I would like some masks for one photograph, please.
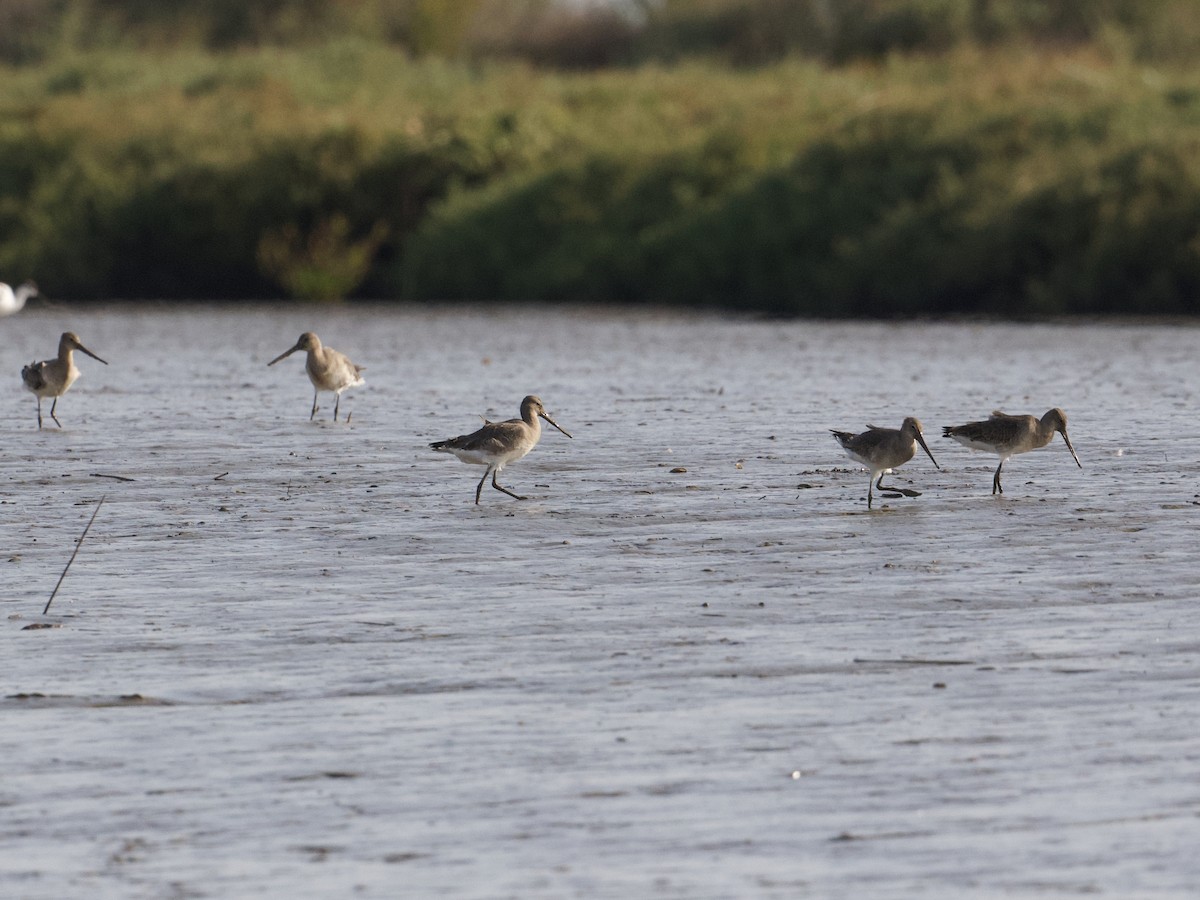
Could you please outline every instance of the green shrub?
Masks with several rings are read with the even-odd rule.
[[[1144,145],[1130,149],[1078,171],[1071,171],[1013,206],[1010,216],[994,229],[999,263],[992,283],[1008,285],[1012,311],[1035,314],[1196,314],[1200,309],[1200,183],[1176,152]]]
[[[719,135],[694,152],[675,154],[653,160],[619,160],[602,156],[531,177],[516,177],[493,184],[477,192],[461,193],[436,209],[408,243],[399,276],[409,298],[529,300],[590,300],[607,302],[647,299],[643,247],[649,236],[675,218],[703,205],[746,169],[735,141]]]
[[[380,222],[366,235],[356,239],[351,234],[349,221],[343,214],[336,214],[319,221],[305,234],[293,222],[267,232],[260,238],[256,254],[260,271],[284,287],[290,296],[296,299],[327,302],[341,300],[362,283],[371,265],[375,253],[386,234],[387,228]]]
[[[756,173],[725,142],[651,162],[598,159],[522,182],[502,182],[457,198],[437,210],[409,242],[404,268],[405,294],[413,298],[528,300],[625,300],[760,310],[783,315],[884,317],[962,313],[1029,315],[1088,313],[1180,314],[1197,312],[1200,293],[1200,186],[1181,149],[1137,146],[1099,153],[1080,170],[1080,147],[1103,147],[1108,135],[1086,112],[1049,129],[1022,117],[994,118],[949,131],[926,113],[870,116],[828,139],[806,146],[787,166]],[[1025,163],[1042,181],[1026,194],[1014,193],[1006,176]],[[1072,151],[1047,164],[1045,142],[1067,145]]]

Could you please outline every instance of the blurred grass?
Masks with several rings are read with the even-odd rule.
[[[1055,46],[957,41],[939,52],[887,53],[837,65],[811,54],[746,68],[696,59],[576,72],[502,60],[421,55],[349,32],[318,42],[213,50],[191,39],[157,52],[136,46],[65,47],[15,68],[0,68],[0,271],[8,282],[33,274],[49,295],[63,297],[253,298],[278,295],[442,299],[664,302],[820,316],[949,314],[1196,313],[1200,282],[1200,72],[1169,55],[1151,62],[1131,35],[1108,20],[1084,41]]]

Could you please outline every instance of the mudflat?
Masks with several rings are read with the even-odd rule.
[[[754,321],[655,311],[461,308],[30,308],[6,321],[1,363],[10,374],[0,458],[0,757],[0,895],[25,898],[233,897],[1191,897],[1196,895],[1200,681],[1199,328],[1183,325],[858,324]],[[427,444],[515,415],[525,394],[537,394],[574,441],[547,427],[538,446],[499,477],[523,502],[489,488],[473,503],[482,469],[430,451]],[[995,460],[940,437],[941,427],[1004,412],[1040,414],[1064,408],[1081,470],[1060,440],[1005,464],[1003,497],[990,495]],[[866,511],[867,472],[846,458],[827,429],[895,428],[917,415],[942,471],[920,453],[887,480],[920,496],[881,497]],[[20,388],[20,365],[49,356],[67,329],[110,363],[77,360],[83,375],[57,405],[62,427],[37,431],[34,398]],[[338,424],[327,393],[314,420],[301,355],[266,368],[306,330],[365,367],[366,384],[343,394]],[[40,611],[102,495],[105,503],[46,616]]]

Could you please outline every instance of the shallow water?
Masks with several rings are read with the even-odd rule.
[[[1200,692],[1198,339],[1196,327],[763,323],[659,313],[465,310],[30,310],[1,322],[10,385],[0,477],[3,695],[0,699],[0,897],[795,897],[1196,896]],[[428,451],[425,444],[516,413],[520,397],[535,392],[574,440],[547,428],[539,446],[500,478],[524,503],[489,489],[473,504],[480,469]],[[1082,471],[1060,441],[1007,464],[1003,497],[989,495],[995,461],[940,437],[940,428],[1002,410],[1038,414],[1063,406]],[[922,495],[865,502],[868,475],[844,457],[827,430],[898,425],[919,415],[941,472],[920,453],[893,481]],[[350,423],[333,425],[328,394],[315,423],[301,356],[265,368],[307,328],[366,367],[367,385],[343,396]],[[83,376],[58,406],[63,429],[36,430],[34,399],[16,381],[21,363],[50,355],[66,327],[111,364],[79,358]],[[100,497],[106,501],[46,618],[39,613]]]

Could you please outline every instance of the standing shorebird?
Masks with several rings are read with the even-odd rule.
[[[882,477],[914,457],[917,442],[934,463],[935,467],[940,468],[924,440],[920,421],[914,417],[906,417],[900,429],[889,429],[868,425],[868,430],[858,434],[835,430],[830,430],[850,458],[867,467],[871,473],[868,491],[868,509],[872,508],[873,488],[884,490],[901,490],[896,488],[885,488],[882,484]]]
[[[329,391],[335,394],[334,422],[337,421],[341,393],[345,390],[365,383],[360,373],[365,369],[353,363],[344,354],[322,345],[318,336],[312,332],[304,332],[295,345],[271,361],[267,366],[271,366],[301,349],[307,352],[305,368],[309,378],[315,389],[310,421],[316,416],[319,391]]]
[[[37,285],[31,280],[23,283],[14,291],[8,284],[0,282],[0,316],[5,316],[17,313],[24,307],[26,302],[30,297],[38,296],[39,292]]]
[[[80,375],[80,371],[74,364],[73,351],[78,350],[106,365],[107,362],[82,345],[77,335],[72,332],[65,332],[60,336],[57,358],[32,363],[22,368],[22,379],[25,387],[36,395],[39,431],[43,425],[41,402],[44,397],[54,398],[50,412],[50,416],[58,426],[62,427],[55,414],[57,399],[63,395]]]
[[[490,473],[494,488],[519,500],[527,499],[497,484],[497,475],[504,466],[525,456],[539,441],[541,434],[540,419],[544,419],[569,438],[573,437],[552,419],[537,396],[530,395],[524,398],[520,406],[521,418],[498,422],[485,422],[485,426],[470,434],[431,443],[430,448],[436,451],[454,453],[462,462],[487,466],[486,470],[477,487],[475,503],[479,505],[482,488]]]
[[[997,454],[1001,459],[993,478],[993,494],[1002,493],[1001,471],[1004,464],[1011,456],[1047,446],[1056,431],[1060,433],[1078,466],[1082,466],[1068,436],[1066,414],[1057,407],[1046,412],[1040,420],[1031,415],[1009,415],[1000,411],[993,411],[989,419],[960,425],[944,427],[943,434],[972,449]]]

